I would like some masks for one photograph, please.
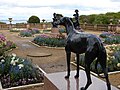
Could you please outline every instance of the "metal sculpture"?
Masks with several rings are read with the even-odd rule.
[[[70,18],[66,17],[64,17],[60,19],[55,22],[53,22],[57,25],[64,25],[66,29],[67,34],[65,50],[66,51],[67,65],[67,76],[65,76],[65,78],[69,78],[70,74],[70,62],[71,52],[75,53],[77,58],[77,72],[75,76],[75,78],[78,78],[79,76],[79,54],[85,53],[85,70],[87,78],[87,83],[84,88],[83,86],[81,89],[82,90],[86,90],[92,83],[90,73],[90,66],[92,62],[93,62],[96,57],[97,59],[96,64],[95,66],[97,71],[97,63],[99,62],[101,66],[104,73],[105,79],[106,77],[107,86],[108,90],[111,90],[110,82],[109,81],[108,74],[106,66],[106,57],[107,59],[106,51],[101,40],[95,35],[91,34],[88,34],[84,32],[79,32],[75,29],[73,24]]]
[[[73,13],[74,19],[75,17],[75,22],[73,22],[75,29],[79,30],[80,28],[79,17],[79,13],[77,12],[79,12],[76,8],[75,13],[74,15]]]
[[[57,28],[59,26],[54,23],[56,20],[57,22],[57,16],[55,12],[53,15],[53,22],[52,21],[53,28]]]

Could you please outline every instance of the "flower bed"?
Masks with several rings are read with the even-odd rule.
[[[107,63],[108,71],[111,72],[116,71],[120,71],[120,45],[116,45],[114,44],[112,45],[107,45],[105,46],[107,53]],[[81,54],[80,57],[80,61],[79,59],[80,63],[79,61],[80,66],[84,66],[83,67],[85,66],[84,60],[85,54]],[[92,71],[96,73],[95,66],[96,59],[95,61],[94,59],[94,61],[91,65],[91,69],[90,67],[91,71]],[[97,67],[99,72],[102,73],[102,70],[100,65],[99,62]]]
[[[11,54],[13,55],[6,56],[0,59],[0,77],[1,83],[3,88],[7,88],[19,86],[31,84],[38,83],[42,83],[43,81],[43,74],[36,66],[35,68],[35,64],[34,66],[31,61],[27,59],[16,56],[16,54]]]
[[[110,32],[102,32],[102,34],[98,35],[102,38],[105,38],[110,37],[114,35],[114,33]]]
[[[36,28],[34,28],[30,30],[24,30],[20,31],[20,36],[23,37],[31,37],[32,35],[40,33],[40,31]]]
[[[105,44],[120,44],[120,34],[115,34],[112,32],[104,32],[98,36],[102,37],[100,38],[104,38],[103,41]]]
[[[7,51],[13,48],[16,48],[16,46],[13,42],[9,41],[8,42],[3,34],[0,34],[0,56],[1,56]]]
[[[31,42],[35,42],[34,43],[39,45],[42,46],[56,47],[64,47],[65,45],[65,39],[61,38],[57,38],[56,36],[56,38],[48,36],[44,34],[43,34],[41,35],[40,35],[34,38],[35,39]]]
[[[116,35],[111,37],[105,38],[104,43],[109,44],[120,44],[120,35]]]

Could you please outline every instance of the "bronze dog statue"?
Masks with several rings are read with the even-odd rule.
[[[65,78],[69,78],[70,74],[70,60],[71,52],[75,53],[77,58],[77,72],[75,76],[75,78],[78,78],[79,76],[79,54],[85,53],[85,70],[87,78],[87,83],[84,88],[83,86],[81,89],[82,90],[86,90],[92,83],[90,73],[90,66],[94,59],[97,58],[96,65],[95,65],[96,67],[98,62],[99,62],[101,66],[104,73],[104,77],[105,75],[108,90],[111,90],[111,86],[108,78],[108,72],[106,66],[106,57],[107,59],[106,51],[101,40],[95,35],[91,34],[87,34],[84,32],[79,32],[76,30],[75,29],[73,24],[70,18],[66,17],[62,17],[62,18],[58,20],[55,22],[53,22],[57,25],[64,25],[66,29],[67,36],[65,49],[66,53],[67,61],[67,76],[65,76]]]

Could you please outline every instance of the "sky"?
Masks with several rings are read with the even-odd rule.
[[[12,18],[13,19],[12,23],[14,23],[18,22],[14,20],[25,20],[24,22],[26,22],[29,18],[30,16],[34,15],[39,17],[41,19],[39,20],[45,19],[47,21],[52,21],[53,15],[53,13],[58,13],[68,17],[73,17],[73,16],[75,9],[78,9],[79,11],[79,15],[84,15],[97,14],[111,12],[119,12],[120,10],[120,0],[0,0],[0,21],[4,20],[8,20],[8,18]],[[7,23],[9,22],[5,21],[3,22],[7,22]],[[20,21],[22,22],[24,21]]]

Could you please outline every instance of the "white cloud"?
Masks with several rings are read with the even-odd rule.
[[[87,14],[96,14],[110,12],[118,12],[120,9],[120,0],[76,0],[72,1],[68,0],[1,0],[0,3],[0,20],[3,19],[9,19],[7,18],[12,17],[14,19],[23,19],[27,20],[31,15],[35,15],[42,19],[52,20],[53,15],[52,15],[54,12],[62,14],[65,16],[73,17],[71,16],[74,14],[74,10],[77,9],[79,10],[80,15]]]

